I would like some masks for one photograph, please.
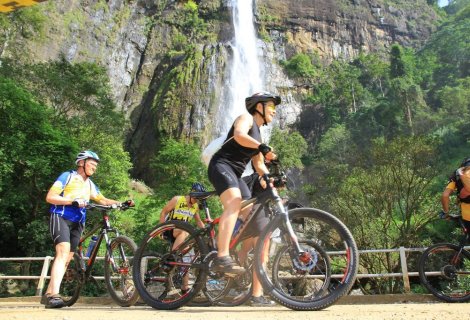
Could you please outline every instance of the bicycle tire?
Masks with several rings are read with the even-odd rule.
[[[426,249],[421,256],[419,262],[419,274],[421,283],[437,298],[446,302],[457,303],[470,301],[470,253],[463,249],[460,253],[461,247],[450,243],[442,243],[433,245]]]
[[[126,236],[118,236],[112,240],[110,244],[111,252],[111,256],[117,268],[116,272],[113,268],[113,264],[111,261],[109,252],[107,252],[105,259],[105,267],[104,274],[106,286],[111,297],[117,304],[123,307],[129,307],[135,304],[139,298],[139,296],[134,284],[132,277],[132,268],[133,258],[137,250],[137,246],[133,240]]]
[[[152,308],[163,310],[171,310],[179,308],[193,299],[200,291],[205,283],[207,275],[207,268],[202,261],[208,252],[208,248],[193,226],[186,222],[174,220],[158,225],[145,236],[138,249],[134,258],[133,279],[140,296]],[[173,233],[174,230],[180,230],[188,234],[184,247],[180,250],[171,250],[172,242],[168,238],[168,232]],[[186,278],[189,291],[182,293],[181,287]],[[148,253],[154,253],[154,257]]]
[[[64,301],[64,306],[70,307],[76,303],[78,299],[85,280],[84,279],[85,276],[84,271],[81,266],[83,266],[84,262],[77,253],[74,253],[73,257],[70,261],[67,267],[61,282],[59,293]]]
[[[332,272],[328,284],[328,289],[321,294],[309,291],[307,286],[305,290],[299,292],[296,288],[309,282],[312,277],[308,274],[316,267],[311,258],[308,262],[302,262],[296,257],[289,259],[289,265],[281,266],[272,266],[268,263],[263,267],[264,258],[262,254],[265,247],[267,250],[273,236],[273,242],[270,252],[275,251],[274,257],[280,249],[294,251],[290,244],[290,237],[282,225],[282,216],[276,216],[268,225],[260,236],[255,250],[255,268],[264,290],[264,294],[269,294],[276,302],[291,309],[308,311],[321,310],[331,305],[349,292],[354,283],[359,264],[359,255],[356,243],[350,231],[340,220],[330,213],[315,208],[299,208],[288,211],[289,218],[299,242],[312,241],[333,256],[329,259]],[[279,236],[284,245],[280,246],[273,243],[277,241],[275,235],[279,229]],[[290,285],[278,283],[280,277],[290,281]],[[294,287],[293,291],[285,288]],[[279,274],[280,270],[286,273]]]

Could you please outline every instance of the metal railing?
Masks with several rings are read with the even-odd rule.
[[[19,261],[17,262],[26,261],[39,261],[44,260],[40,276],[30,275],[24,276],[6,275],[0,275],[0,280],[9,280],[7,279],[16,280],[35,280],[39,279],[38,284],[36,288],[36,295],[41,296],[44,288],[45,282],[49,278],[48,273],[51,263],[55,257],[49,256],[44,257],[18,257],[4,258],[0,257],[0,262],[6,262],[10,261],[12,262]],[[92,276],[98,280],[104,280],[104,276]],[[104,260],[104,257],[96,257],[95,261],[96,260]],[[88,259],[87,257],[84,257],[84,261]]]
[[[402,278],[404,291],[406,293],[410,293],[411,291],[409,278],[419,276],[419,272],[417,271],[409,272],[406,254],[408,252],[423,252],[427,248],[412,248],[398,247],[400,248],[388,249],[359,250],[359,255],[379,253],[399,253],[401,272],[397,273],[358,274],[356,278],[389,278],[393,277],[398,278]],[[35,280],[39,279],[36,291],[36,295],[41,296],[42,294],[46,279],[49,279],[48,273],[50,264],[54,257],[48,256],[44,257],[26,257],[0,258],[0,262],[7,261],[39,261],[44,260],[42,268],[41,274],[37,276],[32,275],[24,276],[4,275],[0,275],[0,280],[10,279],[17,280]],[[103,280],[104,276],[94,276],[95,279],[99,280]],[[96,260],[104,260],[104,257],[97,257]],[[328,254],[336,254],[333,252],[328,252]],[[466,249],[470,249],[470,246],[467,246]]]

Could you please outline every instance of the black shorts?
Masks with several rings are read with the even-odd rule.
[[[216,161],[211,161],[208,170],[208,177],[210,182],[211,182],[219,196],[225,191],[230,188],[237,188],[240,190],[243,201],[244,200],[251,198],[251,193],[247,185],[243,179],[237,176],[233,168],[228,164]]]
[[[268,224],[270,220],[269,219],[266,215],[264,211],[265,210],[262,210],[255,215],[252,219],[243,234],[242,240],[243,239],[250,237],[258,237]],[[260,204],[255,204],[252,210],[258,210]]]
[[[56,214],[50,214],[50,223],[49,228],[54,245],[64,242],[70,242],[70,251],[75,252],[80,240],[80,238],[83,232],[84,225],[78,222],[74,222],[67,220]]]

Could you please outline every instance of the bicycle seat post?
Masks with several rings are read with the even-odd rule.
[[[200,201],[205,213],[206,221],[207,222],[212,221],[211,214],[210,216],[210,211],[208,207],[207,203],[208,202],[204,199]]]

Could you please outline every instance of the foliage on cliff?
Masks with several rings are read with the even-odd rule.
[[[449,230],[444,230],[444,235],[434,231],[443,227],[435,224],[440,206],[439,200],[449,174],[464,158],[469,156],[470,88],[468,33],[470,35],[470,4],[454,14],[450,15],[424,47],[417,51],[397,45],[391,46],[387,61],[375,54],[361,55],[352,61],[335,61],[327,66],[318,63],[313,55],[299,53],[283,63],[287,72],[303,85],[310,88],[304,99],[305,106],[296,127],[309,142],[311,164],[305,172],[315,172],[315,184],[304,184],[305,201],[336,213],[352,228],[360,248],[370,248],[426,245],[443,237],[450,238]],[[368,258],[363,261],[363,266],[373,273],[399,271],[399,256],[386,255],[382,257]],[[363,282],[365,292],[400,292],[401,288],[395,281],[372,279]]]

